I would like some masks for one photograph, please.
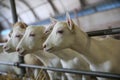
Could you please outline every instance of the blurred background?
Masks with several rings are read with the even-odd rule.
[[[15,0],[17,13],[18,19],[18,21],[20,21],[24,22],[29,25],[43,25],[47,26],[50,22],[50,21],[49,17],[53,17],[61,21],[61,20],[65,20],[66,16],[65,15],[66,12],[69,12],[71,17],[74,21],[80,28],[86,32],[91,31],[106,29],[111,28],[120,27],[120,0]],[[12,28],[13,22],[12,14],[11,11],[10,0],[0,0],[0,42],[2,42],[6,40],[8,36],[8,34]]]

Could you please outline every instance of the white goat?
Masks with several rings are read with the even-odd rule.
[[[68,22],[57,22],[53,29],[53,30],[43,45],[44,45],[44,50],[52,52],[55,51],[67,48],[70,48],[79,52],[86,58],[90,65],[91,70],[96,71],[102,71],[107,72],[120,73],[120,68],[117,67],[120,66],[119,62],[120,60],[119,55],[120,57],[120,41],[112,38],[108,38],[101,40],[95,39],[88,37],[88,35],[77,27],[70,18],[68,14],[67,21]],[[103,78],[98,78],[99,80],[103,80]],[[108,80],[110,79],[105,79],[104,77],[104,80]]]
[[[39,41],[37,40],[41,39],[39,40],[43,40],[43,36],[41,36],[41,32],[42,34],[45,28],[41,26],[29,26],[26,30],[26,31],[23,37],[18,45],[16,50],[22,55],[24,55],[28,53],[30,54],[30,53],[35,56],[41,61],[42,61],[45,66],[53,67],[57,67],[61,68],[62,67],[60,61],[60,59],[56,56],[54,54],[50,54],[46,52],[45,53],[42,49],[40,52],[39,48],[41,48],[36,45],[39,45]],[[60,73],[51,71],[47,71],[50,77],[50,80],[61,80],[61,75]],[[35,44],[33,43],[34,39],[36,41]]]
[[[77,62],[75,65],[74,61],[76,61],[81,64],[84,64],[82,65],[77,66],[79,70],[80,69],[85,70],[90,70],[88,63],[85,61],[84,57],[77,52],[73,50],[69,49],[63,49],[65,50],[61,50],[53,52],[52,53],[56,55],[62,59],[61,61],[64,62],[69,62],[70,60],[71,64],[71,65],[67,64],[65,64],[69,66],[69,69],[72,64],[72,66],[71,69],[75,69],[77,64]],[[47,27],[44,33],[47,35],[49,35],[53,29],[55,24],[59,21],[55,19],[50,17],[51,23],[49,26],[50,27]],[[92,80],[96,80],[96,78],[95,77],[91,77],[91,78],[87,76],[83,76],[83,78],[80,76],[79,75],[79,79],[80,79],[80,77],[83,79],[84,77],[84,80],[89,80],[87,79]],[[78,78],[75,78],[74,76],[70,75],[67,75],[67,77],[71,77],[72,79],[73,76],[73,80],[74,79],[78,79]],[[62,63],[63,68],[67,68],[63,65],[66,65]],[[78,77],[78,75],[76,75],[77,77]],[[67,55],[67,59],[66,57]]]
[[[24,34],[25,31],[27,26],[25,23],[21,22],[18,22],[14,24],[12,29],[10,33],[9,32],[9,37],[10,37],[3,47],[3,49],[7,52],[12,52],[16,51],[16,49],[15,51],[16,47],[18,44],[20,40]]]

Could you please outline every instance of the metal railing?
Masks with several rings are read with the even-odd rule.
[[[104,72],[92,71],[78,70],[63,68],[49,67],[40,66],[34,65],[24,64],[20,63],[6,62],[1,62],[0,60],[0,64],[4,65],[13,66],[22,67],[26,68],[24,67],[35,68],[40,69],[53,71],[60,72],[71,73],[83,75],[95,76],[105,78],[111,78],[112,80],[112,78],[116,79],[120,79],[120,74],[112,73]]]
[[[95,36],[108,35],[116,34],[120,34],[120,27],[116,28],[113,28],[109,29],[99,30],[88,32],[87,31],[88,36]]]
[[[2,46],[6,43],[0,43],[0,46]]]

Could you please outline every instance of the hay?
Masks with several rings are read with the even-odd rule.
[[[0,80],[50,80],[50,79],[47,72],[41,69],[40,69],[38,73],[36,78],[35,79],[34,74],[29,75],[29,77],[26,73],[25,76],[23,78],[15,77],[15,75],[13,74],[8,73],[7,75],[0,75]]]
[[[37,80],[48,80],[48,78],[49,78],[47,73],[41,69],[37,75],[38,76],[34,79]]]
[[[9,75],[0,75],[0,80],[22,80],[19,78],[15,77],[11,74],[7,74]]]

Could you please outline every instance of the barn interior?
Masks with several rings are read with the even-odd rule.
[[[0,0],[0,48],[3,47],[4,43],[9,40],[9,34],[13,28],[13,25],[17,22],[23,22],[27,24],[28,25],[33,25],[35,26],[42,25],[46,27],[48,27],[51,22],[50,17],[57,19],[59,21],[66,21],[66,13],[69,13],[70,17],[79,28],[85,32],[91,37],[98,36],[102,38],[105,38],[110,37],[119,40],[120,38],[120,0]],[[113,73],[113,78],[120,79],[120,73],[119,75],[118,73],[116,78]],[[1,48],[0,51],[1,53]],[[16,63],[15,66],[17,65]],[[104,77],[103,74],[102,76]],[[62,79],[65,80],[67,79]],[[5,80],[7,80],[6,78]],[[67,80],[69,80],[68,78]],[[82,80],[84,80],[83,78]],[[98,78],[97,80],[99,80]],[[98,74],[99,76],[99,73]],[[101,74],[100,75],[101,77]]]

